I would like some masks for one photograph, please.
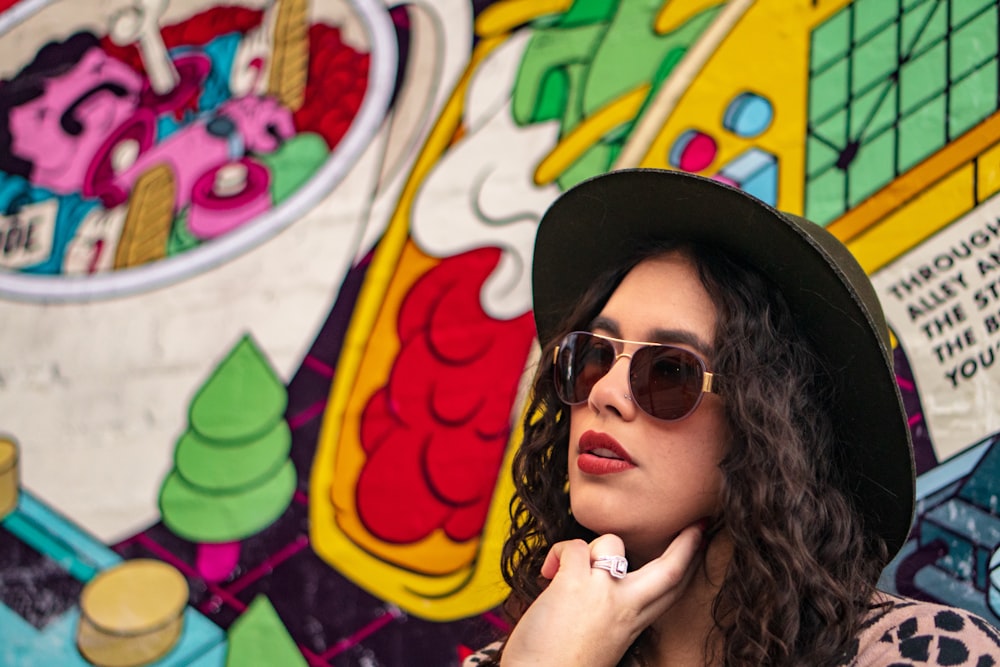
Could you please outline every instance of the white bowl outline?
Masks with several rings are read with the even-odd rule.
[[[199,274],[233,259],[267,241],[311,210],[345,177],[381,127],[391,99],[398,62],[395,32],[385,6],[377,0],[350,0],[370,39],[368,80],[363,100],[350,126],[321,168],[292,196],[263,214],[225,235],[180,254],[141,266],[85,276],[43,275],[0,271],[0,298],[43,303],[83,302],[131,295],[159,288]],[[0,36],[46,6],[60,0],[24,0],[0,15]]]

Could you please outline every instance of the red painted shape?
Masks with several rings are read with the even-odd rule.
[[[221,6],[208,9],[178,23],[161,27],[160,33],[168,49],[180,46],[202,46],[214,38],[230,32],[245,33],[259,25],[263,16],[263,11],[232,6]],[[117,46],[106,36],[101,39],[101,46],[110,55],[132,67],[137,71],[145,73],[141,58],[135,45]]]
[[[312,24],[309,29],[309,67],[304,105],[293,114],[295,126],[299,132],[313,132],[322,136],[332,150],[347,132],[358,112],[367,89],[370,60],[369,55],[355,50],[341,39],[339,28],[322,24]],[[183,46],[201,46],[221,35],[234,32],[245,34],[260,24],[263,11],[226,5],[211,8],[179,23],[162,27],[161,34],[168,49]],[[111,56],[129,65],[140,73],[145,73],[136,45],[118,46],[106,37],[101,40],[101,47]]]
[[[342,41],[339,29],[317,24],[310,27],[309,32],[310,45],[309,68],[304,105],[294,113],[295,126],[301,131],[310,131],[321,135],[332,150],[347,131],[357,114],[367,88],[369,63],[369,54],[356,51]]]
[[[421,278],[406,297],[399,312],[398,331],[401,346],[386,386],[373,395],[361,419],[361,444],[368,456],[357,483],[357,505],[361,520],[374,536],[391,543],[413,543],[441,528],[456,543],[472,539],[481,533],[510,431],[510,415],[534,331],[530,312],[507,322],[493,319],[482,310],[479,297],[483,283],[499,261],[500,251],[489,247],[448,258]]]
[[[708,135],[697,131],[688,141],[681,154],[679,167],[686,171],[697,172],[709,166],[717,155],[717,145],[714,139]]]

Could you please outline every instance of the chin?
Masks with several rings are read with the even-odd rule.
[[[595,511],[590,508],[584,507],[571,503],[573,517],[578,524],[589,531],[598,535],[609,533],[617,534],[622,528],[620,521],[615,521],[612,513]]]

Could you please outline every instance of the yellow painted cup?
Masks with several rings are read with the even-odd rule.
[[[138,667],[159,660],[174,647],[181,635],[184,611],[188,602],[189,590],[185,578],[173,567],[163,562],[149,559],[138,559],[125,562],[98,575],[88,583],[81,594],[80,605],[81,615],[77,633],[77,647],[84,658],[97,667]]]
[[[13,512],[18,503],[19,495],[19,459],[18,445],[11,439],[0,436],[0,519]]]

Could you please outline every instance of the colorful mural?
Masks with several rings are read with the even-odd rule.
[[[506,595],[497,568],[511,486],[507,468],[535,358],[528,272],[535,224],[561,190],[608,169],[650,165],[706,174],[824,225],[846,242],[872,276],[894,333],[898,379],[909,414],[917,457],[919,509],[911,538],[881,580],[886,589],[966,607],[1000,625],[1000,356],[1000,7],[992,0],[541,0],[109,0],[0,0],[0,442],[0,665],[251,665],[457,665],[462,657],[506,628],[497,608]]]

